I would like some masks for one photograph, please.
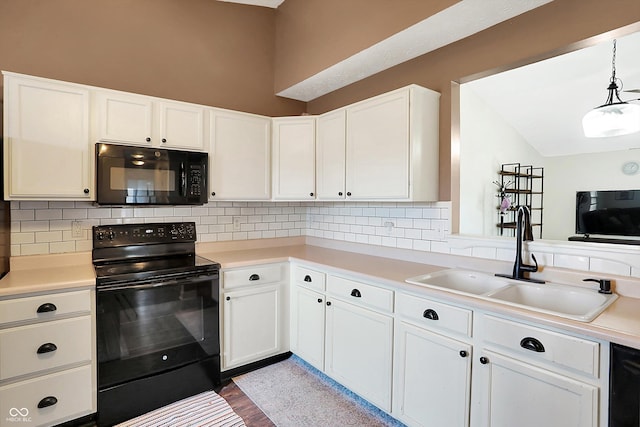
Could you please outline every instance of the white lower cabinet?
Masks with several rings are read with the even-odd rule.
[[[0,427],[20,425],[39,426],[57,425],[96,412],[96,371],[94,355],[95,344],[93,304],[95,296],[93,291],[83,290],[43,295],[13,298],[0,301]]]
[[[478,413],[474,420],[474,425],[497,427],[540,427],[593,427],[598,426],[598,388],[566,376],[533,366],[523,361],[486,350],[480,353],[480,363],[476,369],[476,378],[480,386],[477,391],[479,400]]]
[[[288,269],[286,264],[274,264],[272,265],[237,269],[223,272],[222,305],[222,371],[240,366],[288,351],[288,334],[287,273]]]
[[[291,345],[291,351],[313,366],[320,370],[324,370],[324,358],[325,344],[324,340],[325,332],[325,298],[323,294],[317,292],[299,285],[294,285],[292,299],[292,317],[296,326],[292,328]]]
[[[410,426],[469,426],[471,382],[472,345],[428,330],[443,327],[447,328],[456,325],[458,314],[471,316],[469,311],[414,297],[400,294],[397,299],[396,311],[404,319],[396,323],[394,349],[393,415]],[[428,326],[410,324],[420,321]],[[464,321],[458,325],[466,326]]]
[[[555,427],[597,427],[606,412],[606,397],[600,397],[601,388],[606,389],[606,377],[607,363],[599,357],[609,351],[605,348],[601,349],[601,343],[490,315],[478,315],[476,331],[481,338],[482,348],[476,352],[473,381],[473,391],[472,426],[509,427],[513,426],[526,427],[542,426]]]
[[[349,303],[329,297],[328,300],[326,330],[326,349],[325,372],[340,383],[385,411],[390,412],[391,403],[392,355],[393,321],[392,316],[380,313]]]

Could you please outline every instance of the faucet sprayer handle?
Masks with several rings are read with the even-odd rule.
[[[534,254],[531,254],[532,260],[533,258],[534,265],[532,265],[522,264],[520,267],[522,271],[533,272],[537,272],[538,270],[538,264]]]

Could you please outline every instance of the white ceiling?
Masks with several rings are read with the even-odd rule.
[[[454,42],[506,20],[548,3],[553,0],[462,0],[452,6],[338,63],[333,65],[302,81],[278,93],[276,95],[303,101],[309,101],[389,68]]]
[[[470,88],[501,116],[543,156],[555,156],[589,152],[598,152],[640,148],[640,134],[606,138],[585,138],[582,132],[582,118],[587,111],[604,103],[608,95],[607,88],[611,75],[613,42],[609,40],[592,47],[576,51],[465,84],[465,88]],[[625,83],[620,96],[623,101],[640,98],[640,93],[630,93],[623,90],[640,89],[640,32],[617,39],[616,76]]]

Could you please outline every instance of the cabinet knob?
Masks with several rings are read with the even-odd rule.
[[[354,297],[360,298],[361,296],[361,292],[357,289],[353,289],[350,295]]]
[[[329,301],[327,301],[326,304],[327,306],[331,306],[331,302]]]
[[[531,351],[538,352],[545,352],[545,349],[543,345],[540,341],[535,338],[531,337],[526,337],[521,340],[520,345],[523,348]]]
[[[322,303],[323,300],[320,298],[318,298],[317,301],[318,303]]]
[[[312,279],[310,275],[305,275],[304,280],[306,282],[312,282]]]
[[[149,137],[148,137],[144,140],[147,142],[151,142],[151,138]]]
[[[341,196],[343,195],[343,192],[338,192],[338,195]]]
[[[315,195],[313,194],[315,193],[311,192],[308,194],[312,197]]]
[[[57,308],[55,304],[51,303],[44,303],[38,307],[37,312],[38,313],[52,312],[57,310]]]
[[[228,295],[225,299],[227,300],[225,301],[229,301],[231,299]]]
[[[260,280],[260,276],[257,274],[251,274],[249,278],[249,281],[255,281]]]
[[[58,401],[56,397],[52,396],[48,396],[42,399],[41,399],[37,406],[40,409],[55,405]]]
[[[162,143],[166,143],[167,142],[166,138],[162,138]]]
[[[432,309],[428,309],[423,312],[423,317],[430,320],[439,320],[439,316],[438,316],[437,312]]]
[[[351,192],[347,192],[346,194],[347,196],[351,196]]]
[[[217,194],[214,192],[212,192],[211,195],[214,196]]]
[[[57,346],[53,343],[45,343],[40,346],[37,350],[37,354],[43,354],[55,351],[57,350]]]
[[[464,358],[468,356],[468,352],[464,350],[461,350],[459,353],[460,356]]]
[[[83,190],[84,194],[89,194],[90,190],[87,188],[86,188]]]
[[[487,364],[489,363],[489,359],[488,358],[483,356],[484,357],[480,357],[480,360],[479,358],[481,364]]]

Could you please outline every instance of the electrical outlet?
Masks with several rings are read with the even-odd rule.
[[[75,238],[79,238],[83,237],[83,232],[82,225],[81,221],[72,221],[71,226],[72,224],[72,237]]]
[[[233,231],[239,231],[241,230],[241,226],[240,217],[233,217]]]

